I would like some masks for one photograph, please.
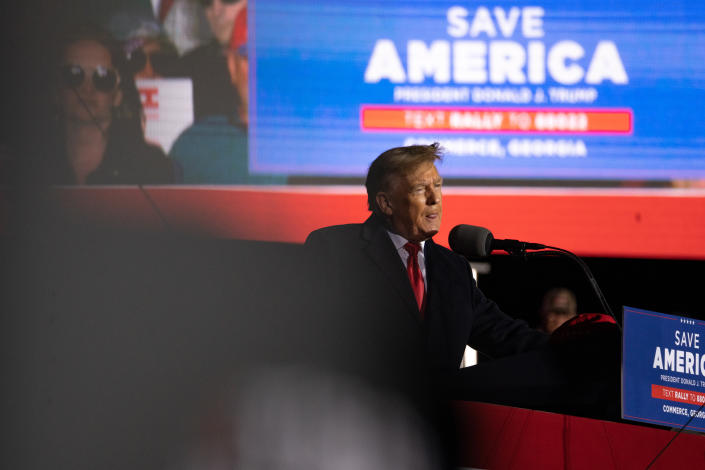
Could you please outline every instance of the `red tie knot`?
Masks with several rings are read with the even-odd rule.
[[[415,242],[408,242],[404,245],[404,249],[411,255],[409,256],[413,256],[417,255],[421,248],[419,244]]]

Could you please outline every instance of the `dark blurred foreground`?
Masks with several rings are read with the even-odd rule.
[[[389,468],[390,459],[421,457],[411,468],[438,468],[441,454],[415,397],[407,399],[404,364],[390,370],[383,362],[372,363],[379,341],[365,332],[364,325],[341,312],[329,312],[316,307],[316,292],[301,246],[136,233],[108,228],[66,226],[58,213],[34,213],[22,223],[13,225],[3,239],[2,343],[3,409],[3,468],[232,468],[236,460],[244,468],[329,468],[332,461],[349,461],[351,468]]]
[[[602,410],[600,417],[613,418],[617,411],[618,339],[610,332],[569,351],[558,343],[559,353],[549,350],[467,370],[449,380],[430,378],[423,369],[416,345],[402,342],[393,323],[369,320],[374,313],[327,309],[332,291],[326,279],[318,279],[302,245],[208,239],[169,234],[147,234],[107,227],[66,225],[60,213],[23,210],[27,217],[14,224],[3,239],[2,346],[3,401],[3,463],[5,468],[232,468],[236,463],[242,468],[451,468],[454,457],[454,429],[441,397],[472,399],[586,415]]]

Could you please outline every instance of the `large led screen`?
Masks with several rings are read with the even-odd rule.
[[[74,0],[71,7],[52,1],[42,10],[49,23],[13,20],[27,38],[14,41],[28,54],[15,54],[35,70],[34,80],[18,76],[27,86],[25,93],[8,86],[8,109],[31,117],[26,134],[7,132],[12,142],[0,142],[0,184],[26,181],[59,186],[50,202],[67,207],[64,215],[80,221],[202,233],[218,237],[299,242],[319,226],[362,221],[368,214],[363,180],[371,160],[393,146],[439,141],[446,150],[439,172],[445,177],[443,229],[435,239],[445,241],[452,226],[461,223],[486,226],[499,237],[524,239],[564,247],[582,255],[705,259],[705,120],[700,117],[705,100],[705,1],[685,0],[670,2],[619,0],[446,1],[414,0],[181,0],[157,2],[96,0]],[[0,186],[0,220],[16,205]]]
[[[447,177],[470,178],[582,180],[652,180],[697,179],[705,177],[705,120],[701,117],[705,96],[705,4],[693,1],[662,2],[589,0],[486,2],[428,1],[258,0],[250,2],[250,172],[322,176],[363,176],[372,158],[387,148],[416,143],[439,141],[447,151],[442,173]]]

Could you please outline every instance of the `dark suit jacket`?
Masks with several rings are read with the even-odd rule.
[[[548,336],[528,327],[525,322],[513,319],[504,313],[476,287],[468,262],[463,258],[429,239],[425,244],[424,251],[427,274],[427,302],[423,320],[416,304],[404,265],[382,223],[376,216],[372,216],[364,223],[327,227],[312,232],[306,242],[309,254],[318,265],[323,302],[335,314],[342,311],[357,321],[345,323],[362,325],[356,333],[371,340],[363,354],[384,354],[383,358],[370,356],[369,361],[380,360],[397,362],[416,354],[433,371],[453,371],[458,370],[466,344],[492,357],[501,357],[536,348],[546,343]]]

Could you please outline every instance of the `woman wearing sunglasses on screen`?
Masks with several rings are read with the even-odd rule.
[[[174,182],[174,167],[159,147],[146,143],[144,136],[141,101],[133,79],[124,65],[124,60],[119,48],[107,34],[97,29],[87,26],[72,30],[59,44],[55,92],[56,116],[56,143],[49,177],[52,183],[61,184],[159,184]]]

